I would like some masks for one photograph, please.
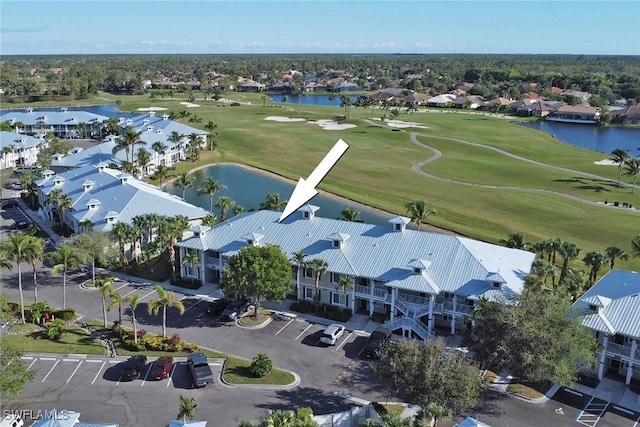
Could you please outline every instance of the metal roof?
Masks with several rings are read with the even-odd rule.
[[[0,116],[0,121],[3,122],[13,123],[20,122],[28,126],[34,126],[41,122],[47,125],[76,125],[80,123],[90,124],[105,121],[109,117],[84,111],[74,110],[66,110],[64,108],[58,111],[40,111],[29,109],[26,111],[10,111]]]
[[[13,132],[2,131],[0,134],[0,150],[6,147],[13,147],[16,152],[23,149],[39,145],[45,144],[44,140],[27,135],[22,134],[18,134]]]
[[[588,310],[590,304],[598,307],[596,313],[586,314],[583,319],[582,324],[589,328],[605,332],[626,335],[637,339],[640,338],[640,273],[632,271],[616,270],[610,270],[579,299],[574,303],[574,307],[584,310]]]
[[[243,213],[213,227],[211,231],[202,236],[206,247],[229,256],[247,244],[244,238],[248,233],[258,233],[264,235],[261,244],[279,245],[288,257],[300,250],[309,255],[309,259],[320,258],[328,262],[328,271],[341,274],[379,279],[387,282],[412,283],[425,290],[438,288],[442,291],[457,292],[467,286],[470,292],[464,294],[469,296],[488,291],[492,284],[485,279],[492,272],[499,271],[506,284],[498,290],[510,295],[521,291],[524,277],[530,270],[535,254],[455,236],[416,230],[394,231],[393,224],[384,226],[344,221],[319,217],[304,218],[301,213],[293,214],[283,221],[278,223],[280,212],[263,210]],[[407,275],[413,272],[408,263],[417,259],[422,260],[425,266],[429,261],[428,276],[433,282],[422,280],[420,285]],[[351,237],[338,248],[326,237],[335,233],[347,234]],[[199,249],[203,244],[194,238],[189,238],[177,243],[181,247]]]

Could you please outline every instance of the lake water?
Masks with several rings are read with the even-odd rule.
[[[559,140],[571,145],[608,154],[617,148],[627,150],[632,157],[640,157],[640,129],[636,128],[604,127],[582,124],[574,124],[557,122],[541,121],[534,122],[525,122],[519,123],[523,126],[542,131],[553,135]]]
[[[352,101],[357,99],[358,95],[350,95],[343,93],[337,95],[335,99],[330,99],[329,95],[316,95],[304,94],[300,96],[289,94],[284,95],[270,94],[269,96],[274,103],[300,104],[304,105],[323,106],[329,106],[340,107],[341,103],[340,96],[346,95],[350,97]]]
[[[295,186],[294,182],[266,173],[236,165],[224,164],[208,166],[193,173],[196,179],[194,186],[186,190],[186,198],[188,202],[208,210],[210,206],[210,198],[208,194],[198,194],[197,190],[206,178],[211,177],[228,188],[214,195],[214,204],[219,196],[227,196],[231,198],[238,204],[244,207],[245,211],[258,210],[261,203],[263,203],[269,193],[279,193],[281,200],[288,200]],[[387,221],[396,215],[385,213],[340,197],[322,193],[315,196],[309,203],[320,207],[317,216],[328,218],[339,218],[343,209],[348,207],[360,210],[362,219],[371,224],[387,225]],[[169,183],[165,187],[165,191],[182,197],[182,188]],[[219,218],[220,210],[214,207],[214,212]]]

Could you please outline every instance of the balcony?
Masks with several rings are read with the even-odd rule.
[[[375,299],[386,301],[390,301],[390,295],[385,288],[374,288],[374,292],[373,295]],[[371,287],[363,285],[355,285],[355,291],[356,295],[361,296],[371,296]]]
[[[209,257],[207,257],[207,267],[212,268],[218,267],[219,265],[219,258]]]
[[[411,304],[420,305],[428,305],[429,303],[429,298],[424,297],[416,295],[403,293],[399,293],[399,298],[400,298],[407,302]]]
[[[611,342],[607,344],[607,348],[606,349],[608,353],[612,353],[626,358],[630,358],[631,354],[631,347]],[[636,353],[638,353],[637,350]]]
[[[456,313],[467,314],[471,314],[473,311],[473,307],[469,305],[460,303],[456,305]],[[453,312],[453,302],[449,301],[445,301],[443,304],[443,310],[447,312]]]

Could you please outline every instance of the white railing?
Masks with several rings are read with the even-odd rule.
[[[424,340],[432,339],[434,335],[422,322],[403,316],[396,319],[392,321],[388,321],[383,324],[383,328],[384,327],[391,330],[395,330],[400,328],[412,330],[415,332]]]
[[[424,297],[421,296],[404,293],[399,293],[399,298],[401,298],[411,304],[421,305],[428,304],[428,299]]]
[[[218,267],[219,265],[219,258],[209,257],[207,257],[207,267]]]
[[[634,359],[635,357],[635,359],[640,361],[640,348],[637,348],[635,352]]]
[[[469,305],[465,304],[458,304],[456,308],[458,312],[466,314],[471,314],[473,311],[473,307]]]
[[[381,298],[386,299],[389,293],[388,292],[386,289],[381,289],[378,288],[374,289],[374,295],[377,297]]]
[[[429,313],[429,309],[428,305],[411,303],[404,298],[407,294],[401,294],[396,301],[396,307],[400,309],[406,316],[414,318],[418,318],[425,315]]]
[[[626,346],[619,344],[611,342],[607,344],[607,352],[608,352],[620,355],[626,357],[630,357],[631,355],[631,348],[630,346]]]
[[[443,303],[435,303],[434,306],[433,312],[436,313],[442,313],[443,309]]]
[[[361,285],[355,285],[355,290],[356,294],[370,295],[370,290],[369,286]]]

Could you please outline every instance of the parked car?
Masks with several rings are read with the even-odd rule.
[[[143,355],[136,355],[131,357],[126,361],[122,371],[122,380],[126,380],[129,381],[139,377],[147,363],[147,357]]]
[[[15,182],[10,185],[10,187],[11,189],[16,190],[22,190],[22,186],[20,182]]]
[[[6,199],[2,200],[1,205],[2,208],[4,209],[18,206],[18,201],[14,198],[10,198],[12,199]]]
[[[222,319],[228,321],[232,321],[238,318],[242,314],[247,311],[250,305],[249,301],[244,298],[239,298],[232,301],[222,313]]]
[[[194,383],[195,387],[204,387],[209,383],[213,382],[213,374],[208,364],[207,357],[202,353],[193,353],[188,356],[187,360],[189,367]]]
[[[30,172],[32,173],[38,170],[41,167],[38,165],[32,165],[28,166],[19,166],[12,171],[16,174],[21,174],[26,172]]]
[[[391,338],[392,332],[391,330],[384,328],[378,328],[371,333],[364,346],[362,353],[364,357],[369,358],[374,358],[378,357],[378,353],[385,343]]]
[[[222,299],[218,299],[211,302],[207,308],[206,313],[213,316],[222,314],[222,313],[230,304],[232,300],[223,298]]]
[[[151,370],[149,375],[149,379],[158,380],[165,379],[169,377],[173,368],[174,361],[172,357],[164,356],[157,359],[152,365]]]
[[[19,230],[28,228],[30,224],[30,222],[24,221],[18,221],[20,222],[16,222],[13,226],[14,229]]]
[[[322,335],[320,339],[321,342],[330,345],[335,345],[340,338],[344,335],[346,329],[345,326],[337,324],[330,324],[325,330]]]

